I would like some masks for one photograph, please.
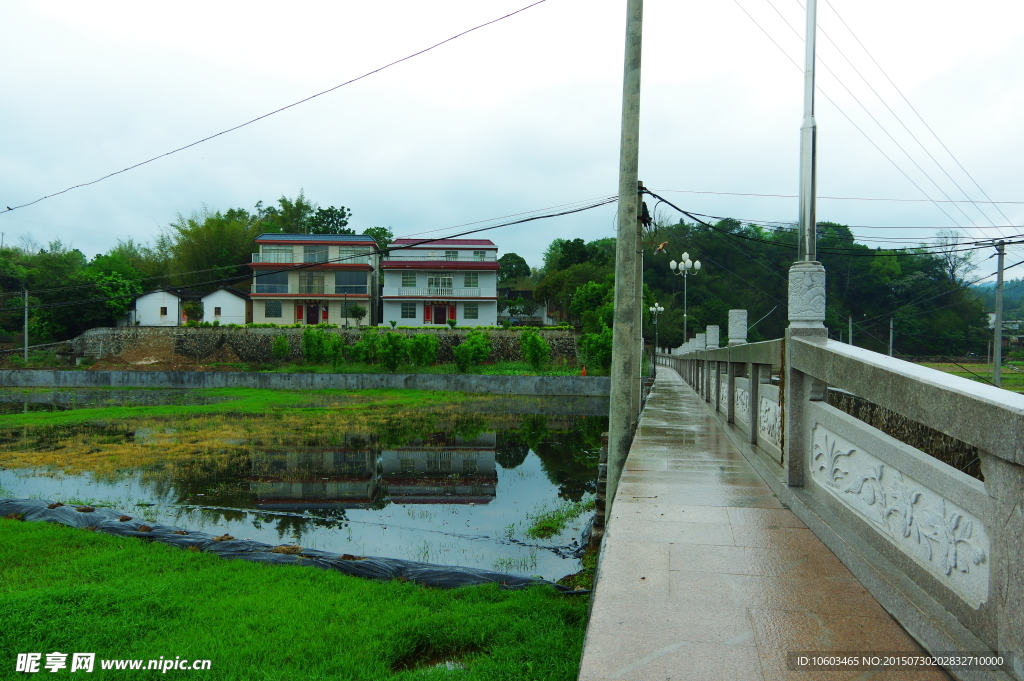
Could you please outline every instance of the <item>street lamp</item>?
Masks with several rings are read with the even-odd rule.
[[[688,276],[697,274],[701,269],[701,265],[700,261],[691,261],[688,253],[684,252],[681,256],[681,261],[677,263],[674,259],[669,264],[673,274],[683,276],[684,280],[684,343],[688,340],[687,325],[687,280]]]
[[[660,307],[656,301],[654,305],[648,308],[653,318],[654,328],[655,333],[654,348],[655,356],[658,350],[658,315],[666,310],[661,305]]]

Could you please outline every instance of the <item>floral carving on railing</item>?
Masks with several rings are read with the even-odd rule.
[[[727,408],[729,397],[728,379],[723,376],[720,380],[720,392],[721,396],[718,403],[719,405],[718,409],[724,413],[727,412]]]
[[[981,521],[938,494],[886,463],[865,452],[818,424],[814,429],[812,441],[813,479],[868,522],[881,534],[933,574],[947,578],[946,584],[976,608],[988,598],[988,567],[986,560],[989,542]]]
[[[749,408],[750,400],[749,391],[737,385],[735,388],[735,400],[734,409],[735,417],[745,422],[749,421]]]
[[[773,444],[777,447],[781,447],[782,439],[782,414],[780,409],[778,403],[763,395],[760,399],[758,414],[758,433],[766,440]]]

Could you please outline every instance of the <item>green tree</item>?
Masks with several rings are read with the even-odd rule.
[[[394,372],[403,363],[407,361],[408,357],[409,346],[408,339],[402,334],[393,331],[389,331],[381,335],[379,343],[379,353],[381,362],[390,372]]]
[[[409,340],[409,355],[413,364],[419,366],[427,366],[436,364],[439,347],[439,341],[436,335],[432,333],[422,333],[412,336]]]
[[[303,222],[304,232],[310,234],[325,234],[329,235],[348,234],[355,234],[354,230],[347,227],[352,212],[343,206],[338,208],[332,206],[325,208],[318,208],[311,214],[307,216]]]
[[[361,305],[357,304],[349,305],[348,311],[348,315],[356,320],[357,326],[361,324],[363,318],[367,317],[367,309]]]
[[[492,349],[489,334],[481,330],[473,330],[468,333],[461,343],[453,348],[453,353],[459,370],[464,372],[486,360],[490,355]]]
[[[183,302],[182,307],[183,312],[189,322],[198,322],[202,320],[204,316],[204,305],[201,299],[190,299]]]
[[[524,358],[535,370],[540,371],[546,365],[550,358],[550,345],[535,329],[527,327],[523,329],[520,335],[520,348]]]
[[[498,258],[499,268],[498,281],[503,284],[513,282],[531,275],[531,270],[525,259],[515,253],[507,253]]]
[[[376,226],[365,229],[363,234],[373,237],[380,249],[384,249],[394,240],[394,236],[391,230],[384,227]]]

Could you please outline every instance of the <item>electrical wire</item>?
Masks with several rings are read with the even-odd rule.
[[[962,203],[975,203],[975,201],[953,200],[949,201],[941,200],[919,199],[883,198],[875,197],[854,197],[826,196],[818,195],[816,199],[891,202]],[[788,195],[778,194],[726,192],[668,189],[657,189],[657,192],[700,194],[731,196],[745,196],[767,198],[782,198],[793,199],[800,197],[797,195]],[[1012,205],[1024,205],[1024,201],[988,201],[976,201],[976,203]],[[1008,217],[1006,222],[1012,222]],[[971,227],[962,227],[966,229]]]
[[[32,205],[75,189],[95,184],[114,176],[121,174],[237,130],[327,94],[433,50],[470,33],[521,13],[547,1],[537,0],[532,3],[505,15],[470,28],[425,48],[370,71],[330,88],[264,114],[240,124],[213,134],[191,143],[103,176],[97,179],[72,186],[25,203],[9,207],[0,214],[6,213]]]
[[[593,201],[585,206],[568,209],[553,213],[522,218],[500,224],[477,228],[435,238],[424,239],[413,243],[379,249],[379,253],[386,256],[391,253],[445,240],[542,219],[552,218],[585,211],[618,201],[617,195]],[[251,273],[237,276],[220,278],[202,282],[173,287],[176,290],[185,290],[250,280],[257,276],[319,267],[325,264],[338,263],[357,258],[364,258],[367,254],[352,254],[319,262],[307,263],[299,263],[276,269],[265,271],[258,275]],[[41,304],[30,306],[26,309],[45,309],[100,302],[138,296],[125,294],[121,295],[81,300]],[[235,267],[245,266],[250,263],[244,263]]]
[[[985,197],[988,201],[970,201],[974,203],[984,203],[993,204],[1007,222],[1011,222],[1001,209],[998,204],[1003,202],[993,202],[990,198],[970,173],[964,167],[951,151],[928,124],[909,100],[881,66],[852,29],[829,1],[825,0],[829,7],[879,70],[885,77],[927,129],[965,174]]]
[[[958,223],[948,213],[939,206],[937,201],[933,200],[887,153],[859,126],[852,119],[820,86],[816,86],[817,91],[836,108],[839,113],[859,132],[910,182],[956,225]],[[735,3],[786,57],[799,71],[804,70],[754,18],[740,3],[739,0],[734,0]]]

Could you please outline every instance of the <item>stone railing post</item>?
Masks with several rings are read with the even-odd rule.
[[[803,486],[807,454],[810,448],[810,434],[807,430],[804,405],[808,401],[826,399],[827,387],[823,383],[792,368],[791,354],[792,338],[799,337],[810,340],[816,338],[827,340],[827,331],[824,325],[826,306],[825,269],[818,261],[801,261],[792,265],[789,271],[788,292],[789,326],[786,331],[786,355],[784,359],[783,434],[783,451],[786,480],[790,486]]]
[[[703,352],[706,348],[706,333],[697,333],[695,339],[695,348],[697,364],[696,369],[695,381],[697,392],[708,402],[708,397],[706,381],[706,357]]]
[[[747,310],[737,309],[728,311],[728,345],[731,346],[743,344],[747,343],[747,323],[748,315]]]
[[[717,350],[720,344],[719,331],[719,325],[707,325],[705,333],[705,342],[707,350]],[[706,399],[710,402],[712,397],[711,387],[712,387],[711,381],[719,381],[718,373],[717,360],[710,360],[706,361],[707,377]],[[713,407],[716,412],[718,408],[718,394],[720,391],[716,382],[714,391],[715,399]]]

